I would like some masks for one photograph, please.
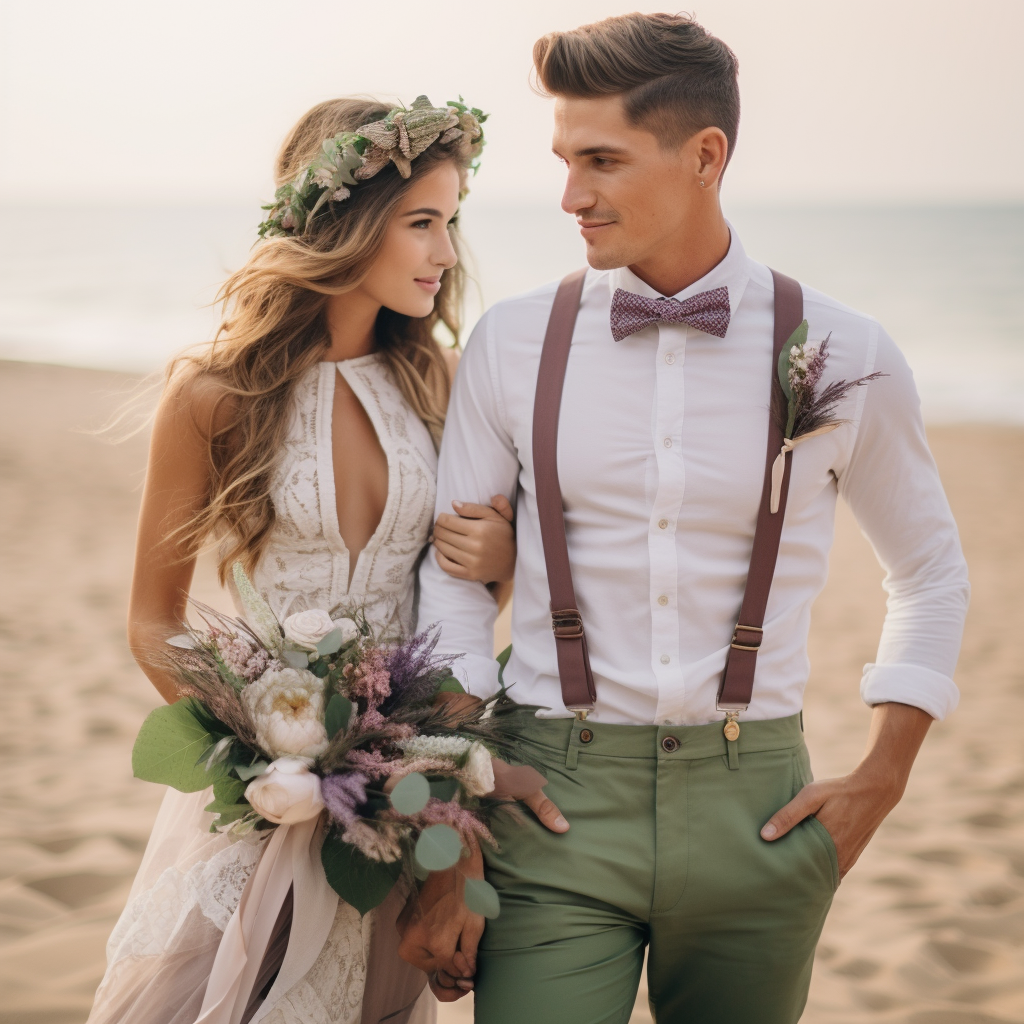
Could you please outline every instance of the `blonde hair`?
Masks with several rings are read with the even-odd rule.
[[[465,160],[457,147],[434,143],[412,163],[412,177],[403,180],[393,164],[353,189],[349,199],[320,211],[300,237],[276,237],[260,243],[244,267],[230,276],[218,294],[225,313],[214,340],[206,349],[174,359],[166,372],[170,388],[202,379],[218,386],[218,415],[209,436],[210,493],[206,506],[179,530],[179,539],[191,555],[212,536],[224,538],[218,569],[222,583],[235,560],[251,571],[259,561],[276,521],[270,490],[271,478],[284,443],[293,391],[299,378],[321,358],[330,344],[325,312],[329,297],[357,288],[381,250],[388,225],[411,184],[441,162],[454,161],[465,174]],[[443,274],[431,315],[414,319],[383,307],[376,322],[376,343],[406,401],[428,427],[436,445],[440,440],[449,394],[449,374],[434,330],[442,324],[457,342],[464,277],[461,264]],[[305,114],[286,137],[276,161],[275,176],[278,186],[293,179],[314,160],[324,140],[385,116],[390,108],[372,99],[341,98],[320,103]]]

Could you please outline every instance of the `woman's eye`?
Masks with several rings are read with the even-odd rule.
[[[425,229],[430,227],[431,223],[431,219],[424,219],[412,223],[412,228],[423,228]]]

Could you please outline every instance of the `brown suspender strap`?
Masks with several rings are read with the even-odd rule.
[[[803,319],[802,289],[798,282],[773,270],[774,290],[774,339],[771,369],[771,397],[765,477],[756,525],[749,569],[738,621],[728,653],[717,701],[717,710],[738,712],[746,710],[751,701],[757,656],[762,639],[764,619],[778,555],[790,481],[792,452],[787,452],[778,512],[772,515],[770,508],[772,466],[783,445],[783,417],[777,411],[785,404],[778,378],[777,367],[783,346]]]
[[[565,373],[586,272],[586,267],[565,277],[557,291],[547,327],[538,373],[533,426],[534,473],[538,512],[550,591],[550,602],[563,704],[583,718],[595,706],[596,694],[582,618],[578,608],[571,574],[557,464],[558,423]],[[783,444],[783,426],[775,412],[782,394],[776,370],[783,345],[803,319],[802,292],[799,283],[772,270],[775,288],[775,320],[772,368],[772,397],[766,470],[746,587],[718,698],[719,710],[742,711],[749,705],[765,613],[779,547],[791,472],[791,453],[787,453],[778,514],[770,513],[771,467]]]
[[[595,705],[596,693],[581,615],[577,606],[569,559],[557,462],[558,423],[564,379],[587,268],[583,268],[566,276],[557,291],[547,327],[538,373],[533,426],[533,454],[538,513],[550,591],[550,603],[563,701],[567,709],[579,712],[582,717]]]

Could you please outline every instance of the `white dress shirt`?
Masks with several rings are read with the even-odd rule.
[[[609,723],[691,725],[720,720],[715,700],[744,589],[765,468],[773,334],[773,290],[770,270],[747,257],[734,231],[728,256],[707,275],[674,297],[681,300],[712,288],[728,287],[732,319],[724,340],[684,325],[657,324],[616,343],[610,333],[610,301],[616,287],[655,298],[657,294],[627,269],[588,271],[562,396],[558,456],[570,559],[597,689],[595,720]],[[883,372],[886,376],[854,390],[836,411],[844,425],[796,447],[777,567],[767,611],[748,720],[780,718],[799,712],[810,669],[807,646],[812,603],[826,582],[837,494],[847,501],[886,571],[887,614],[875,663],[865,666],[860,691],[868,705],[892,701],[918,706],[940,720],[957,705],[958,691],[952,679],[970,592],[956,528],[927,444],[912,374],[899,350],[877,322],[805,286],[804,309],[812,342],[830,336],[825,382]],[[544,715],[564,717],[549,610],[549,592],[537,514],[532,447],[534,395],[542,343],[557,283],[493,306],[476,325],[457,373],[440,455],[437,509],[450,512],[452,498],[487,503],[493,494],[505,493],[517,508],[518,553],[512,620],[513,653],[503,676],[513,699],[550,708]],[[421,565],[419,627],[441,623],[443,651],[465,653],[454,669],[469,693],[488,698],[500,685],[492,651],[496,605],[483,585],[454,579],[441,572],[431,551]]]

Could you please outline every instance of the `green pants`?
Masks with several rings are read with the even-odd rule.
[[[501,915],[488,923],[481,946],[475,990],[477,1024],[627,1024],[640,980],[645,946],[649,946],[648,979],[651,1012],[659,1024],[794,1024],[805,1004],[814,950],[838,881],[837,853],[827,830],[812,817],[772,844],[759,838],[760,827],[811,778],[799,717],[742,724],[738,742],[726,744],[721,724],[692,727],[621,726],[565,720],[538,720],[524,713],[518,726],[524,748],[543,763],[550,782],[545,790],[572,824],[564,836],[549,832],[528,814],[517,822],[503,814],[495,829],[501,850],[487,852],[488,877],[500,895]]]

